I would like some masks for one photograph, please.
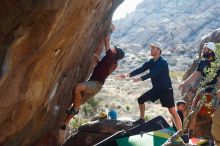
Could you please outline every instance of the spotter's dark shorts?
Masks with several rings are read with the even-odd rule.
[[[162,107],[165,107],[170,108],[175,107],[173,92],[173,89],[171,88],[165,91],[157,91],[153,89],[151,89],[146,92],[138,98],[138,102],[139,104],[143,104],[145,102],[149,101],[154,102],[159,99],[160,99],[160,100]]]

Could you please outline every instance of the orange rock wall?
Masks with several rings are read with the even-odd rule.
[[[32,145],[42,141],[47,145],[57,145],[57,138],[58,128],[64,117],[65,111],[71,102],[72,89],[77,82],[85,80],[88,75],[89,69],[91,65],[91,59],[100,39],[103,38],[103,35],[110,23],[113,13],[116,8],[123,0],[28,0],[0,0],[0,11],[0,104],[0,144],[5,146]]]

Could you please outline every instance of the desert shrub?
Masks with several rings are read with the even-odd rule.
[[[144,118],[146,122],[147,121],[151,119],[150,117],[146,115]]]
[[[100,99],[95,98],[91,98],[89,101],[82,106],[82,111],[81,109],[82,115],[84,115],[85,118],[89,118],[94,116],[98,113],[97,112],[98,107],[99,109]]]
[[[97,110],[99,106],[100,102],[100,100],[96,98],[91,98],[90,100],[81,107],[80,113],[79,115],[81,116],[74,116],[76,117],[72,119],[69,124],[72,130],[73,131],[83,124],[89,121],[89,118],[93,117],[97,114]]]
[[[88,120],[83,118],[75,117],[75,118],[71,120],[69,124],[70,124],[71,129],[74,129],[72,130],[76,129],[83,124],[87,122],[88,122]]]
[[[211,67],[207,68],[205,68],[205,72],[206,76],[205,80],[201,82],[202,87],[203,86],[207,84],[209,82],[213,80],[213,79],[217,74],[218,69],[220,69],[220,43],[218,43],[216,44],[216,48],[217,48],[215,52],[216,58],[216,60],[211,63]]]
[[[171,78],[178,79],[182,79],[182,78],[184,74],[184,72],[182,71],[170,71],[170,73],[169,73]]]
[[[126,107],[127,112],[128,111],[130,110],[130,106],[128,104]]]

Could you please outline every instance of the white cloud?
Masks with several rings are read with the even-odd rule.
[[[136,6],[141,2],[144,0],[124,0],[124,1],[116,10],[113,16],[113,20],[116,20],[124,17],[128,14],[135,10]]]

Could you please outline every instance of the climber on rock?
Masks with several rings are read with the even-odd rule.
[[[92,75],[91,76],[88,81],[82,82],[77,84],[73,91],[73,103],[69,109],[67,111],[67,115],[64,121],[64,124],[59,128],[64,129],[66,129],[66,125],[71,119],[74,115],[78,114],[79,110],[81,104],[83,104],[89,99],[95,95],[100,91],[102,87],[105,82],[105,79],[117,68],[118,64],[118,60],[124,58],[125,54],[123,50],[124,49],[119,48],[116,46],[115,45],[112,49],[108,48],[107,49],[108,45],[105,45],[106,54],[99,62],[98,57],[99,56],[95,54],[95,55],[97,58],[97,64],[93,71]],[[107,44],[109,40],[106,41]]]
[[[123,50],[124,49],[122,49],[115,46],[111,49],[107,49],[106,51],[106,55],[98,62],[96,67],[95,67],[93,72],[89,80],[81,83],[78,83],[73,91],[73,99],[74,103],[71,106],[67,111],[67,116],[64,121],[64,125],[61,126],[61,129],[65,129],[66,126],[65,126],[74,115],[78,114],[79,110],[81,104],[85,103],[85,102],[96,94],[100,91],[102,87],[105,82],[105,79],[117,68],[118,64],[118,60],[123,59],[125,54]]]

